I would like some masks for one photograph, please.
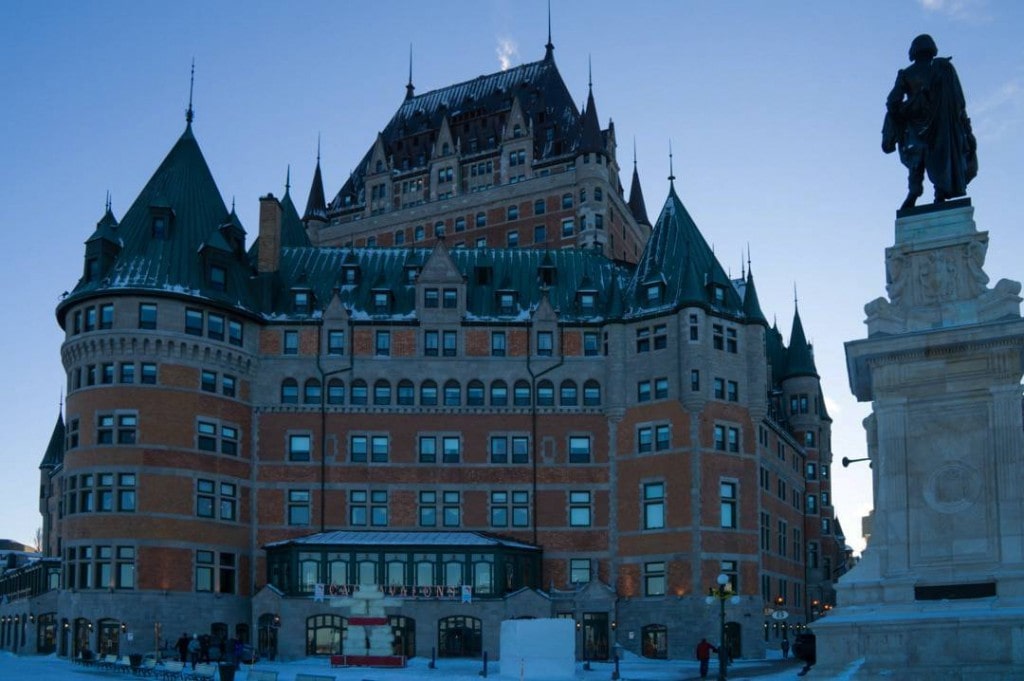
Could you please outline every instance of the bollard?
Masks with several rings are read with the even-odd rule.
[[[483,677],[483,678],[487,678],[488,674],[488,655],[487,651],[483,651],[483,662],[482,669],[479,675]]]
[[[611,677],[612,681],[616,681],[620,679],[619,662],[619,657],[617,652],[613,656],[614,662],[614,668]]]
[[[432,647],[431,652],[431,658],[427,668],[431,669],[436,669],[436,647]]]

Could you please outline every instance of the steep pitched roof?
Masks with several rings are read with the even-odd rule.
[[[496,150],[502,131],[497,122],[497,116],[511,110],[514,99],[518,99],[523,112],[532,122],[535,160],[551,159],[575,154],[580,140],[581,117],[551,56],[542,60],[521,65],[404,99],[379,137],[395,171],[425,167],[432,154],[431,134],[439,131],[446,116],[453,124],[463,154],[470,153],[474,145],[481,152]],[[364,202],[363,190],[375,141],[348,179],[332,200],[328,209],[334,211]],[[556,131],[551,140],[546,139],[549,128]]]
[[[638,224],[650,226],[650,222],[647,213],[637,168],[636,160],[634,157],[634,166],[628,202],[628,206],[634,218]]]
[[[220,226],[233,222],[193,133],[191,123],[186,128],[128,210],[117,229],[123,247],[104,277],[91,279],[83,277],[74,290],[58,307],[58,318],[62,319],[64,310],[80,297],[105,291],[145,291],[185,292],[243,308],[253,308],[255,304],[249,290],[249,269],[239,247],[222,260],[227,276],[227,286],[222,291],[208,285],[203,259],[194,256],[202,246],[214,243]],[[154,213],[162,214],[166,220],[166,237],[154,234]]]
[[[318,156],[313,179],[312,181],[303,219],[304,220],[316,219],[326,221],[326,204],[323,184],[321,172],[319,154]]]
[[[795,309],[793,323],[787,355],[787,365],[785,377],[789,378],[801,376],[808,376],[819,377],[813,358],[812,349],[805,336],[798,309]]]
[[[280,243],[281,247],[302,247],[311,245],[304,225],[290,196],[290,188],[286,187],[286,191],[280,202],[282,213],[282,217]]]
[[[748,270],[743,294],[743,310],[748,319],[759,322],[767,327],[767,321],[761,309],[752,274],[752,270]]]
[[[39,467],[41,469],[52,469],[62,464],[63,462],[65,450],[65,425],[62,414],[58,414],[57,421],[55,425],[49,442]]]
[[[664,296],[655,309],[674,308],[703,301],[702,307],[711,308],[739,317],[743,316],[743,303],[724,270],[678,196],[672,185],[667,199],[638,264],[627,294],[632,313],[639,314],[650,307],[646,300],[645,289],[647,285],[660,281],[664,283]],[[721,299],[717,302],[710,289],[713,285],[721,288]]]
[[[601,153],[605,151],[604,141],[600,126],[599,119],[596,112],[596,106],[594,100],[592,87],[588,87],[588,97],[585,109],[583,113],[583,120],[579,150],[580,153]]]

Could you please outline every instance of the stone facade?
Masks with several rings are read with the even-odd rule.
[[[857,679],[884,678],[896,673],[907,679],[1007,679],[1017,677],[1024,662],[1021,617],[1024,612],[1022,492],[1018,483],[1024,464],[1021,388],[1024,321],[1019,314],[1020,283],[1002,280],[989,290],[983,264],[989,235],[976,229],[969,199],[930,210],[917,210],[896,219],[896,242],[886,253],[889,300],[879,299],[867,305],[868,338],[846,344],[851,386],[860,400],[873,400],[873,413],[865,422],[874,475],[875,511],[871,538],[860,564],[839,582],[837,610],[816,625],[819,666],[828,672],[855,667]]]

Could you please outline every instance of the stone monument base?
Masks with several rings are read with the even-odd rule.
[[[817,663],[811,672],[815,678],[840,678],[851,681],[881,680],[896,681],[1006,681],[1024,679],[1024,600],[993,597],[965,600],[917,601],[909,604],[888,604],[839,607],[810,627],[816,635]]]

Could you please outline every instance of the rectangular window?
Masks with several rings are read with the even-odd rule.
[[[771,550],[771,539],[770,535],[771,531],[771,518],[769,513],[765,512],[760,512],[760,549],[767,552]]]
[[[717,350],[724,350],[724,327],[720,324],[713,324],[712,328],[713,334],[713,347]]]
[[[440,339],[439,332],[435,330],[424,331],[424,346],[423,351],[425,356],[435,357],[439,355],[439,349]]]
[[[645,596],[665,596],[666,572],[664,562],[649,562],[644,564],[644,592]]]
[[[553,333],[548,331],[541,331],[537,333],[537,356],[552,356],[554,343],[553,340]]]
[[[665,488],[664,483],[648,483],[643,485],[643,521],[645,530],[662,529],[665,527]]]
[[[654,381],[654,399],[666,399],[668,396],[668,378],[656,378]]]
[[[199,479],[197,482],[197,500],[196,515],[199,517],[210,518],[214,518],[216,505],[215,484],[212,480],[207,480]]]
[[[449,331],[445,330],[442,335],[442,355],[446,357],[452,357],[456,356],[457,350],[457,331]]]
[[[210,551],[200,550],[195,553],[195,588],[197,592],[212,592],[214,589],[214,552]]]
[[[591,560],[586,558],[576,558],[570,560],[569,570],[571,583],[576,584],[581,584],[588,583],[592,580],[591,565]]]
[[[651,397],[651,382],[646,380],[638,382],[637,387],[637,402],[643,402],[650,401]]]
[[[123,384],[132,384],[135,380],[135,365],[132,363],[120,363],[120,369],[119,382]]]
[[[289,460],[294,461],[311,461],[311,436],[307,434],[291,434],[288,441],[289,445]]]
[[[507,344],[506,333],[503,331],[493,331],[491,334],[491,356],[502,357],[506,356]]]
[[[642,453],[651,452],[653,449],[653,428],[649,426],[644,426],[637,429],[637,452]]]
[[[345,331],[343,330],[334,329],[328,331],[328,354],[339,356],[343,355],[345,350]]]
[[[95,330],[97,325],[96,311],[95,307],[88,307],[85,311],[85,315],[84,332],[90,332]]]
[[[506,233],[507,247],[510,248],[515,248],[519,246],[519,234],[518,230],[512,230]]]
[[[143,384],[157,384],[157,363],[142,362],[140,366],[140,382]]]
[[[101,367],[101,384],[113,384],[115,376],[114,363],[103,363]]]
[[[283,339],[282,352],[286,355],[294,355],[298,354],[299,344],[299,340],[298,331],[294,330],[285,330],[283,333]]]
[[[650,342],[650,329],[647,327],[636,329],[636,353],[642,353],[649,352],[651,347]]]
[[[390,332],[385,330],[377,330],[375,338],[375,354],[378,356],[390,356],[391,344]]]
[[[192,335],[202,336],[204,327],[203,318],[203,314],[201,310],[188,308],[185,312],[185,333]]]
[[[442,438],[443,456],[442,462],[447,463],[458,463],[461,458],[461,442],[459,438],[454,436],[446,436]]]
[[[738,382],[729,380],[727,383],[726,400],[733,402],[738,402]]]
[[[737,341],[737,331],[733,328],[726,328],[726,349],[728,353],[736,354],[738,350]]]
[[[385,491],[372,491],[370,495],[371,507],[370,511],[371,515],[371,525],[377,527],[386,527],[388,524],[388,493]]]
[[[438,308],[440,303],[440,291],[436,288],[426,288],[423,293],[424,297],[423,300],[424,308]]]
[[[787,556],[788,523],[783,520],[778,520],[777,537],[777,549],[779,556],[786,558]]]
[[[419,526],[424,527],[435,527],[437,524],[437,494],[433,491],[419,491],[419,508],[418,512],[419,518]]]
[[[573,218],[566,218],[562,220],[561,227],[561,234],[562,238],[572,237],[574,233],[575,229],[575,222]]]
[[[589,463],[591,460],[591,442],[589,436],[573,436],[569,438],[569,463]]]
[[[442,292],[442,303],[444,309],[456,309],[457,307],[458,299],[457,290],[453,288],[445,288]]]
[[[461,516],[460,493],[456,491],[445,491],[442,495],[442,522],[444,527],[458,527],[461,523]]]
[[[663,324],[654,326],[652,331],[653,337],[653,346],[654,350],[665,349],[667,346],[667,325]]]
[[[714,441],[714,449],[721,451],[725,451],[726,447],[725,438],[725,427],[720,425],[715,425],[713,429]]]
[[[134,444],[136,441],[137,415],[133,414],[120,414],[118,417],[118,422],[117,443],[125,445],[130,444]]]
[[[217,376],[216,372],[205,370],[201,370],[201,389],[206,392],[217,392]]]
[[[221,315],[211,313],[207,315],[207,334],[210,339],[214,340],[223,341],[225,333],[225,318]]]
[[[227,374],[222,375],[222,394],[229,397],[234,397],[236,393],[236,377]]]
[[[217,448],[217,426],[213,423],[202,421],[197,422],[197,448],[204,451],[216,452]]]
[[[229,320],[228,325],[228,340],[231,345],[239,346],[243,346],[243,327],[240,322],[233,320]]]
[[[729,452],[736,453],[740,452],[739,445],[739,429],[734,427],[728,427],[728,437],[727,448]]]
[[[139,303],[139,316],[138,327],[141,329],[147,329],[151,330],[156,328],[157,324],[157,305],[152,303]]]
[[[378,463],[386,463],[389,458],[389,441],[387,436],[383,435],[376,435],[371,437],[371,461]]]
[[[583,347],[585,356],[596,356],[600,354],[600,340],[598,332],[584,332],[583,337]]]
[[[349,492],[349,524],[355,526],[366,526],[368,523],[368,492],[360,490],[354,490]]]
[[[690,342],[699,342],[699,320],[697,314],[689,314],[689,338]]]
[[[737,483],[723,480],[720,484],[720,506],[721,514],[720,523],[723,528],[737,528]]]
[[[695,392],[700,390],[700,370],[694,369],[690,371],[691,391]]]
[[[419,439],[419,461],[422,463],[435,463],[437,455],[437,445],[436,438],[429,436],[421,436]]]
[[[724,379],[716,376],[713,380],[713,394],[715,399],[725,399],[725,383]]]
[[[491,463],[503,464],[508,463],[508,441],[506,437],[502,436],[492,436],[490,439],[490,459]]]
[[[591,526],[592,519],[591,502],[591,493],[588,491],[571,491],[569,494],[569,516],[570,526],[581,527],[587,527]]]
[[[288,524],[294,526],[306,526],[310,524],[311,511],[310,510],[311,496],[309,490],[288,490]]]
[[[114,304],[104,304],[99,307],[99,319],[98,328],[107,330],[113,328]]]
[[[365,463],[368,459],[368,438],[364,435],[352,435],[350,438],[350,461],[357,463]]]
[[[655,427],[655,451],[663,451],[670,448],[670,427],[666,424],[662,424]]]

